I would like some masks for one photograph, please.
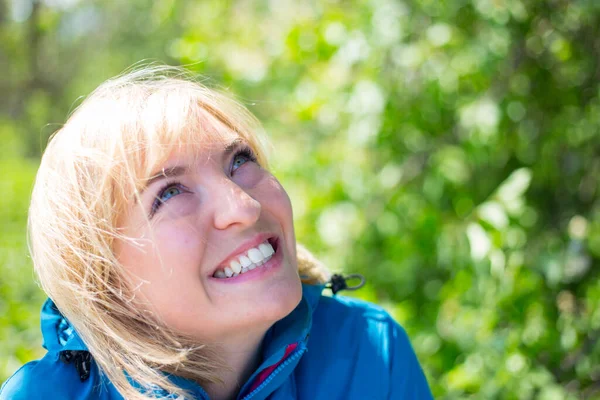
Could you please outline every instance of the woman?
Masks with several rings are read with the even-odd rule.
[[[419,399],[431,397],[427,383],[404,331],[382,309],[364,302],[344,298],[320,296],[329,275],[307,251],[296,245],[290,200],[282,186],[269,171],[257,123],[245,108],[189,79],[181,69],[156,67],[136,71],[104,83],[79,107],[48,144],[37,175],[29,212],[29,233],[34,268],[49,299],[41,312],[46,357],[21,367],[2,387],[1,399],[121,399],[171,398],[216,399],[307,399],[330,398]]]

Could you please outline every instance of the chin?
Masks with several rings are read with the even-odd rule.
[[[273,323],[285,317],[295,309],[302,299],[302,287],[300,279],[297,275],[294,280],[288,280],[279,283],[273,287],[266,293],[265,304],[261,306],[261,317],[265,317],[265,322]]]
[[[289,300],[287,311],[283,317],[287,315],[291,312],[297,307],[300,302],[302,298],[302,286],[299,276],[296,281],[293,283],[289,289],[288,296],[288,302]]]

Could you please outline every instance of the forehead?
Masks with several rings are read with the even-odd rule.
[[[241,136],[235,128],[229,123],[200,107],[195,107],[180,115],[173,115],[173,113],[160,118],[154,123],[149,122],[142,128],[140,142],[134,135],[133,142],[133,148],[141,152],[140,156],[144,172],[141,177],[147,174],[166,163],[171,157],[196,157],[210,154],[220,149]]]
[[[172,149],[164,160],[161,160],[160,165],[155,165],[154,169],[161,168],[170,167],[174,165],[179,165],[183,163],[188,164],[192,164],[200,162],[207,162],[211,160],[219,160],[224,152],[228,154],[241,144],[247,144],[247,142],[235,132],[230,131],[217,135],[208,135],[200,141],[196,143],[181,144]]]
[[[129,186],[123,191],[131,193],[131,189],[137,192],[147,186],[148,180],[164,169],[179,165],[190,165],[203,159],[208,160],[223,152],[233,141],[242,140],[254,151],[260,164],[266,166],[266,162],[259,134],[239,116],[227,114],[218,110],[207,108],[195,103],[183,110],[169,103],[155,109],[144,109],[143,118],[134,118],[136,123],[119,130],[123,135],[122,162],[116,162],[122,166],[123,174],[116,174],[117,186]],[[125,177],[125,183],[120,177]],[[129,181],[134,186],[128,185]]]

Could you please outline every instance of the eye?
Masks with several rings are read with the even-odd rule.
[[[177,183],[169,183],[161,189],[153,202],[151,211],[150,215],[153,216],[163,204],[172,198],[187,192],[187,191],[181,184]]]
[[[161,202],[165,202],[170,199],[170,198],[182,193],[181,189],[178,186],[174,185],[167,188],[163,191],[160,194],[158,198]]]
[[[236,155],[232,164],[232,170],[235,170],[241,166],[245,163],[249,161],[250,161],[246,156],[242,155]]]
[[[248,162],[256,162],[257,158],[253,152],[249,147],[245,147],[247,148],[240,149],[234,156],[232,160],[231,172],[233,172],[243,165]]]

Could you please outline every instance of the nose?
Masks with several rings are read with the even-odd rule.
[[[215,203],[214,222],[215,229],[224,230],[234,226],[247,227],[256,223],[259,218],[261,211],[261,203],[255,199],[245,190],[229,179],[224,179],[219,186],[215,193],[217,195],[212,199]]]

